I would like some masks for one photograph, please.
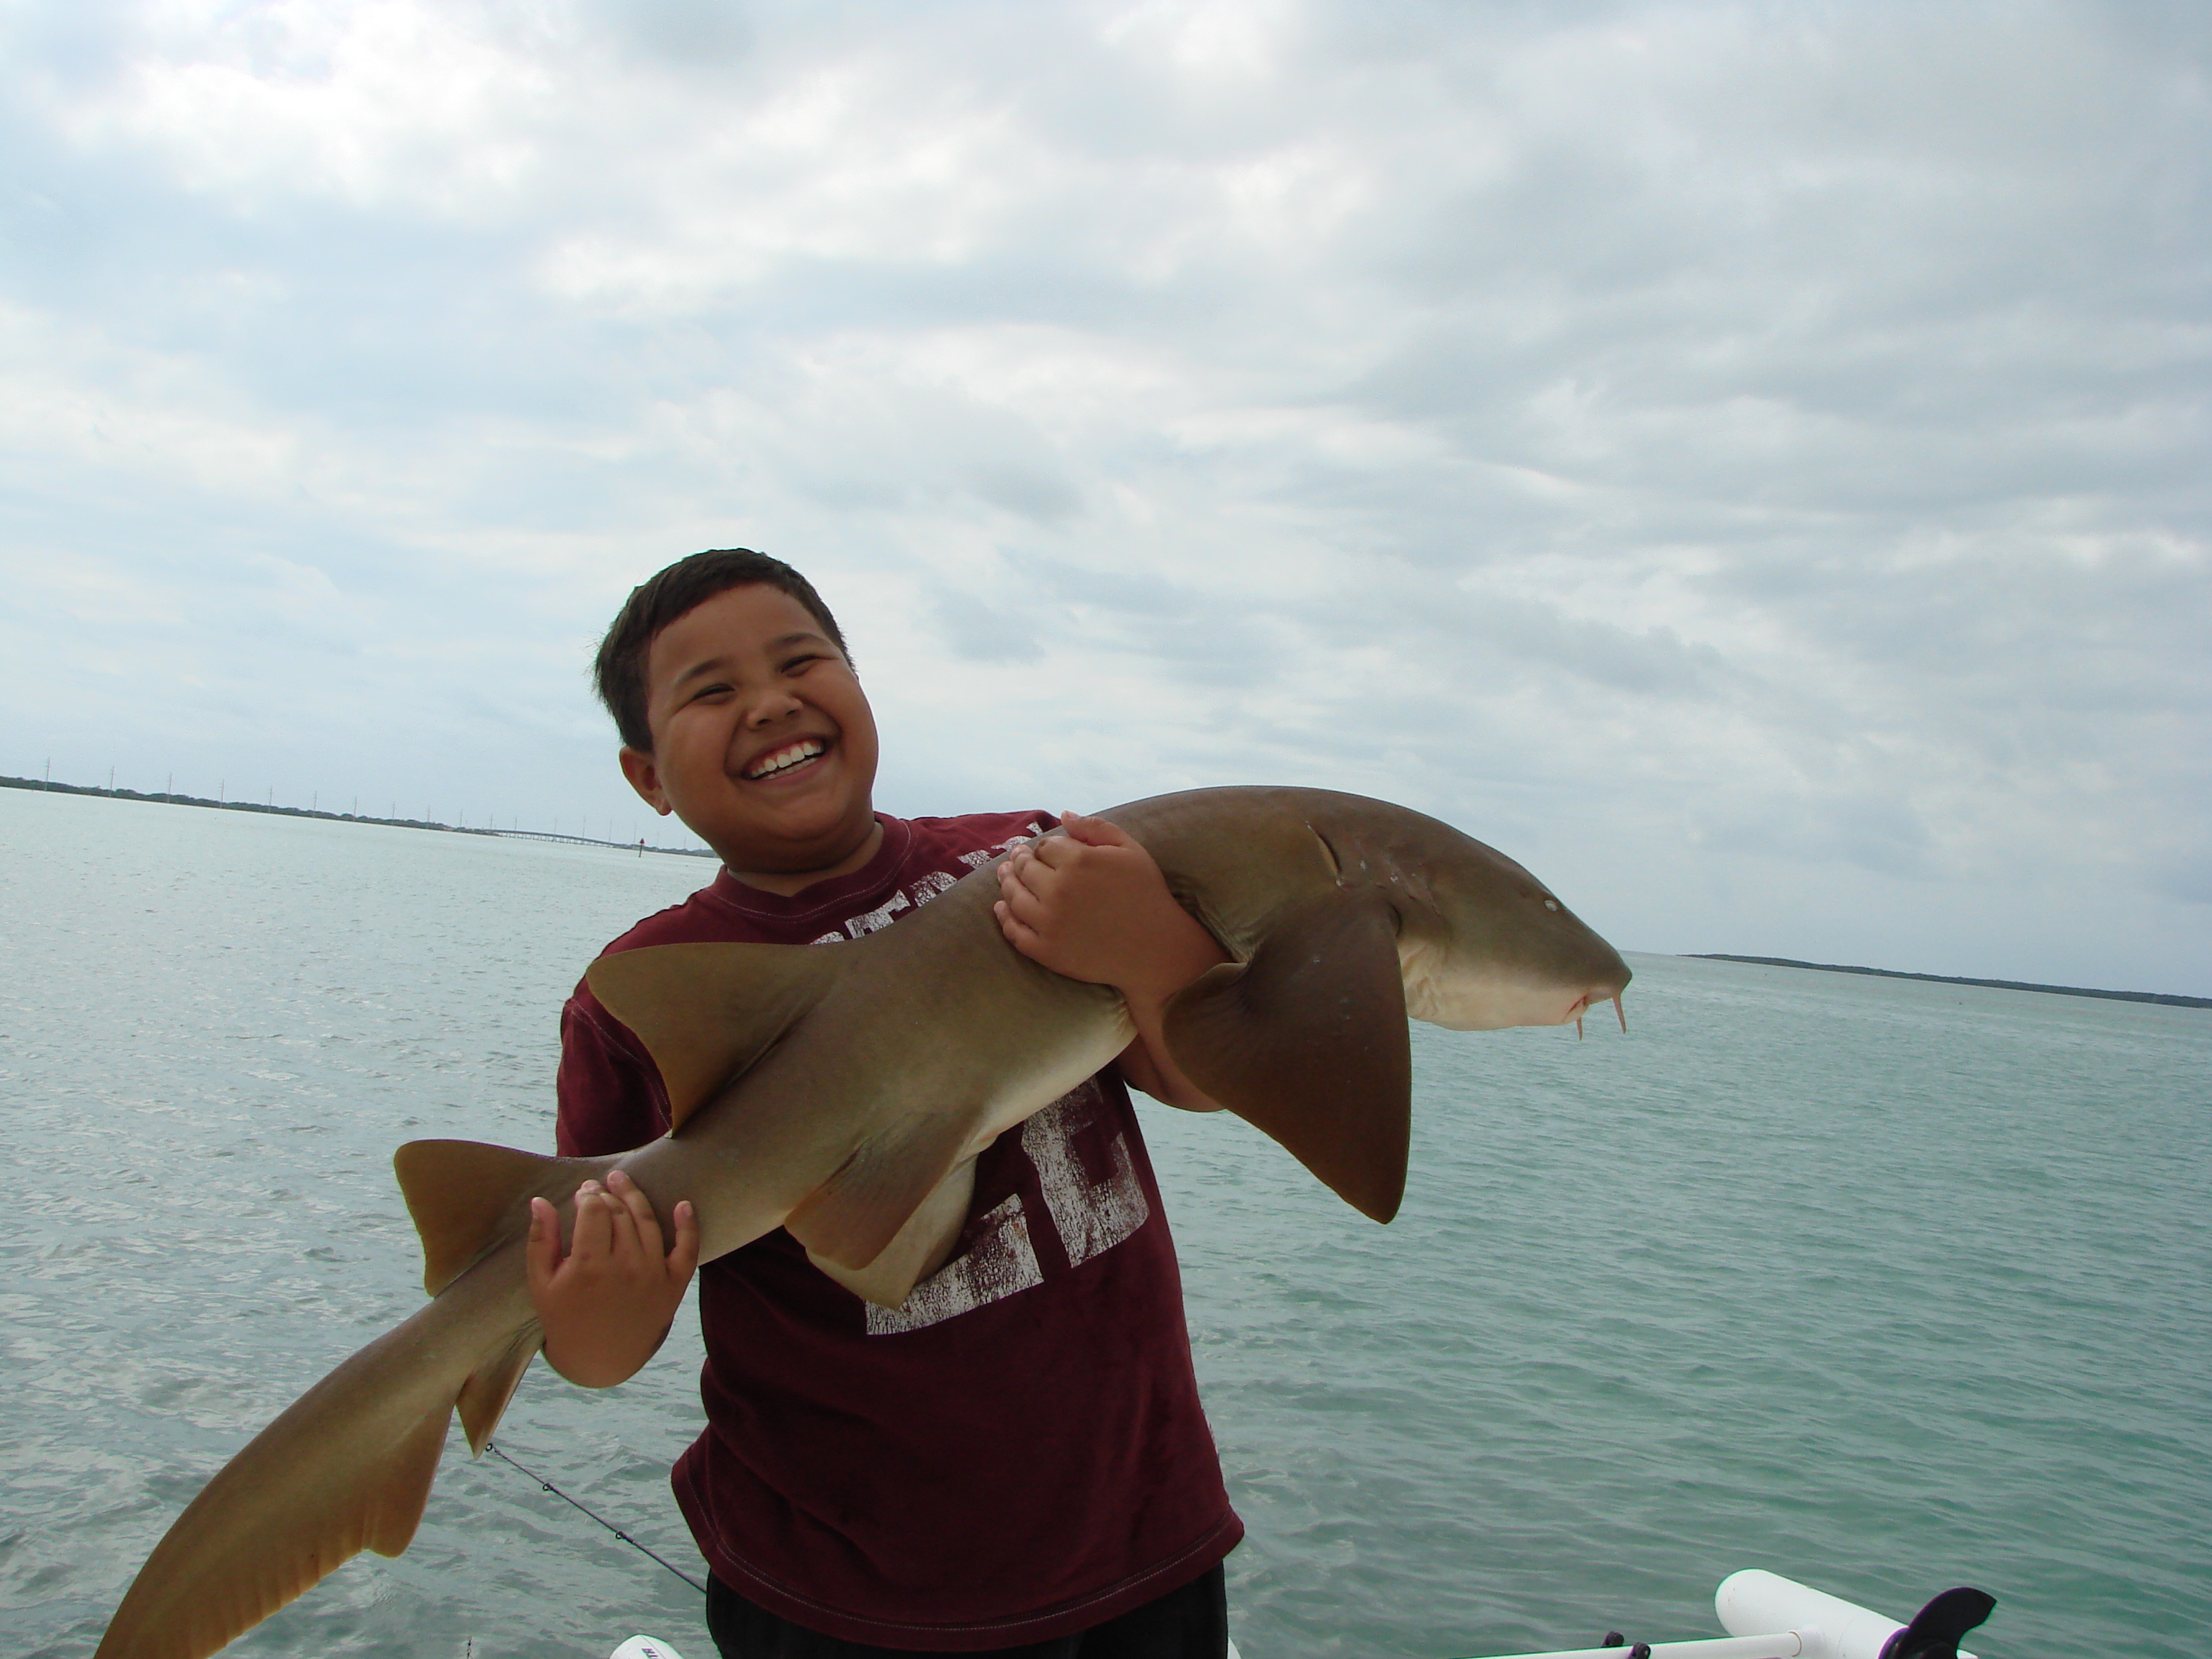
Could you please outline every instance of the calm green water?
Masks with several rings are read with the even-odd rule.
[[[1407,1211],[1388,1231],[1359,1221],[1240,1123],[1154,1111],[1146,1120],[1184,1260],[1201,1380],[1249,1541],[1230,1563],[1234,1629],[1248,1656],[1450,1656],[1583,1644],[1613,1626],[1644,1639],[1715,1634],[1711,1592],[1731,1569],[1762,1565],[1902,1615],[1938,1588],[1972,1582],[1999,1595],[1983,1656],[2197,1654],[2212,1625],[2212,1258],[2204,1218],[2212,1179],[2212,1014],[1656,957],[1636,959],[1632,1032],[1417,1033],[1417,1136]],[[696,861],[0,790],[0,1148],[18,1176],[0,1251],[0,1634],[12,1654],[88,1654],[128,1577],[208,1473],[325,1370],[417,1304],[417,1256],[387,1169],[396,1143],[428,1133],[548,1146],[557,1005],[601,942],[706,877]],[[398,1562],[362,1557],[232,1650],[239,1654],[598,1656],[640,1629],[708,1659],[694,1594],[505,1466],[450,1453],[421,1534]],[[697,1422],[688,1317],[667,1352],[632,1384],[592,1395],[533,1370],[501,1435],[506,1449],[696,1572],[664,1474]]]

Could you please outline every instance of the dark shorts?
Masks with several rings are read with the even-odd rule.
[[[988,1650],[995,1659],[1224,1659],[1228,1648],[1224,1568],[1218,1565],[1193,1582],[1089,1631],[1044,1642]],[[707,1607],[708,1628],[723,1659],[887,1659],[913,1652],[858,1644],[811,1632],[760,1608],[717,1577],[710,1577]]]

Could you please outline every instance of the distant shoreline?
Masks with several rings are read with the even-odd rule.
[[[2212,1008],[2212,999],[2168,994],[2121,991],[1911,972],[1860,966],[1822,963],[1784,958],[1716,953],[1685,953],[1692,959],[1711,960],[1994,988],[2196,1008]]]
[[[185,795],[74,785],[0,775],[0,787],[273,815],[508,839],[524,839],[681,856],[714,857],[709,849],[662,847],[546,832],[451,825],[432,821],[381,817],[242,801],[218,800]]]

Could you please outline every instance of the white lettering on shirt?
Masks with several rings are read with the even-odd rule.
[[[1103,1103],[1096,1081],[1088,1081],[1031,1117],[1023,1126],[1021,1145],[1038,1173],[1042,1195],[1072,1266],[1077,1266],[1114,1248],[1134,1233],[1149,1218],[1149,1204],[1135,1173],[1124,1134],[1116,1131],[1109,1146],[1110,1170],[1097,1179],[1085,1168],[1075,1145],[1075,1135],[1093,1125]]]
[[[930,871],[924,873],[907,889],[915,905],[925,904],[957,884],[957,878],[943,871]]]
[[[895,891],[884,905],[847,920],[844,925],[847,932],[852,938],[857,939],[889,926],[896,914],[911,908],[904,893]]]

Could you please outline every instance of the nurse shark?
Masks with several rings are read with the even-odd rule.
[[[602,956],[586,973],[592,989],[654,1056],[672,1105],[672,1133],[620,1158],[562,1158],[454,1139],[410,1142],[394,1165],[425,1251],[427,1305],[316,1383],[218,1472],[157,1544],[107,1627],[97,1659],[203,1659],[289,1601],[363,1547],[396,1556],[416,1532],[455,1411],[480,1454],[541,1341],[524,1273],[531,1199],[548,1198],[568,1226],[575,1189],[621,1167],[665,1219],[684,1199],[696,1209],[705,1261],[784,1225],[824,1270],[869,1300],[896,1307],[958,1231],[980,1150],[1112,1060],[1134,1033],[1118,994],[1044,969],[1007,944],[991,910],[1000,890],[994,864],[965,878],[900,925],[835,947],[678,944]],[[1358,1211],[1387,1223],[1404,1193],[1410,1120],[1409,1017],[1461,1030],[1577,1022],[1593,1003],[1618,999],[1631,976],[1620,957],[1522,866],[1432,817],[1358,796],[1297,788],[1226,788],[1157,796],[1102,813],[1152,854],[1173,893],[1230,956],[1171,1001],[1163,1026],[1175,1063],[1206,1093],[1267,1134]]]

